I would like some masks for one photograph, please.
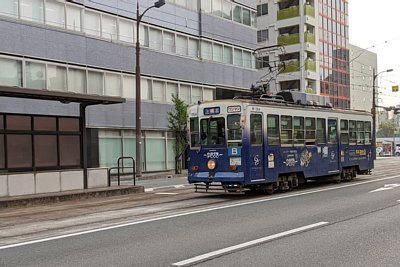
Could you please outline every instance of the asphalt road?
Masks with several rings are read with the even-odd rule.
[[[0,266],[182,266],[186,265],[207,266],[399,266],[400,260],[400,200],[400,189],[399,158],[377,160],[373,175],[360,176],[355,182],[336,184],[315,184],[300,190],[268,196],[228,196],[188,194],[180,202],[158,203],[157,212],[139,214],[137,209],[146,209],[150,207],[137,207],[134,216],[128,212],[133,208],[112,211],[126,215],[107,223],[92,225],[88,223],[83,229],[67,232],[60,229],[56,232],[49,232],[36,239],[21,244],[16,237],[14,244],[0,245]],[[179,189],[171,193],[180,195]],[[40,228],[40,220],[35,225]]]

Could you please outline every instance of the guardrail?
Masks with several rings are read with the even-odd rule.
[[[111,171],[114,170],[118,170],[117,174],[118,180],[118,186],[120,186],[121,167],[126,169],[132,169],[133,180],[133,184],[135,187],[136,183],[136,174],[135,161],[133,157],[119,157],[117,161],[117,167],[112,167],[108,169],[108,185],[110,188],[111,184]],[[132,167],[128,166],[129,167],[121,166],[121,161],[126,159],[131,159],[132,161]]]

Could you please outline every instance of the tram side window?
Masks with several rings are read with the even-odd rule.
[[[293,134],[292,121],[292,117],[290,116],[281,116],[281,143],[283,144],[287,144],[292,145],[293,143]]]
[[[350,144],[356,144],[357,142],[356,125],[356,121],[352,120],[350,120],[349,123],[349,140]]]
[[[371,129],[371,122],[366,121],[365,124],[365,143],[367,144],[371,144],[372,140]]]
[[[364,144],[365,139],[364,134],[364,122],[362,121],[357,121],[357,144]]]
[[[262,145],[263,140],[262,127],[262,115],[258,114],[251,114],[250,117],[250,133],[251,145]]]
[[[337,144],[337,120],[335,119],[328,119],[328,143],[333,144]]]
[[[302,117],[294,117],[293,123],[294,133],[294,144],[299,144],[304,145],[304,118]]]
[[[241,146],[242,144],[241,139],[242,141],[242,129],[240,123],[241,115],[239,114],[231,114],[227,116],[228,140],[229,144],[232,145],[237,146]],[[231,142],[233,141],[238,141],[236,142]]]
[[[341,120],[340,123],[340,136],[341,144],[349,144],[349,133],[348,120]]]
[[[200,143],[199,132],[199,126],[198,119],[197,117],[195,118],[191,118],[190,121],[190,137],[191,147],[198,147]]]
[[[201,143],[204,145],[221,145],[225,144],[225,119],[223,118],[208,118],[206,119],[202,119],[201,122]]]
[[[267,128],[268,144],[271,145],[279,145],[280,141],[279,140],[279,115],[267,115]]]
[[[306,130],[305,134],[306,144],[315,144],[316,138],[316,129],[315,118],[305,118],[305,130]]]
[[[326,142],[326,119],[317,118],[317,143],[320,144],[325,144]]]

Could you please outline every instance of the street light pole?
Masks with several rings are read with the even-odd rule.
[[[160,0],[154,3],[154,5],[149,7],[141,14],[139,14],[139,0],[137,0],[136,17],[136,97],[136,155],[136,176],[140,177],[142,175],[141,154],[141,147],[142,143],[141,141],[142,137],[141,132],[141,81],[140,58],[140,51],[139,30],[139,26],[142,19],[145,13],[152,8],[159,8],[165,4],[165,0]]]
[[[372,123],[372,143],[374,159],[376,159],[376,90],[375,81],[379,74],[387,72],[391,72],[394,70],[392,69],[388,69],[384,71],[378,72],[380,73],[375,74],[375,69],[373,69],[373,89],[372,108],[371,110],[373,122]]]

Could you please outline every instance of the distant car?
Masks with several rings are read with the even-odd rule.
[[[383,150],[383,148],[381,147],[376,147],[376,155],[382,156]]]

